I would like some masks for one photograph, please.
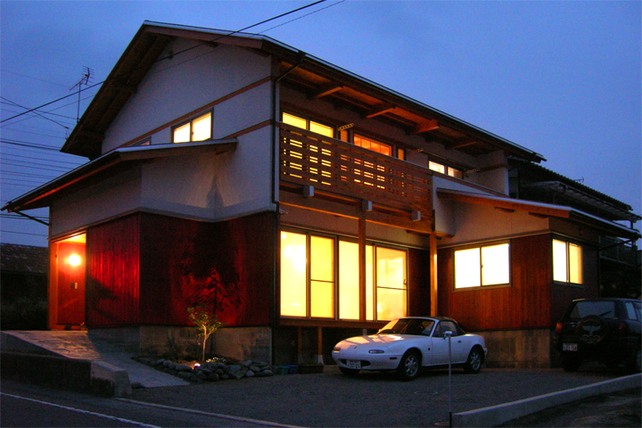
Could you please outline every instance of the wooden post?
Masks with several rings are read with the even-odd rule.
[[[320,365],[324,365],[323,355],[322,338],[322,327],[319,326],[318,329],[318,335],[317,333],[318,339],[317,350],[316,363]]]
[[[364,216],[359,218],[358,225],[358,241],[359,263],[359,318],[362,322],[366,320],[366,243],[366,221]]]
[[[302,335],[303,337],[302,331],[302,327],[298,326],[300,327],[297,327],[298,331],[297,348],[298,357],[297,355],[297,363],[301,365],[304,361],[303,362],[302,345],[302,339],[303,341]]]
[[[436,234],[431,234],[429,243],[430,245],[430,312],[431,316],[438,316],[438,282],[437,243]]]

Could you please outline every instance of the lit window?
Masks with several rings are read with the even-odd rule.
[[[510,266],[509,243],[494,245],[458,250],[454,251],[455,275],[455,289],[459,289],[484,286],[502,285],[510,283]]]
[[[281,237],[281,314],[284,316],[292,316],[305,317],[307,314],[307,250],[306,235],[287,232],[282,232]]]
[[[405,316],[406,312],[406,304],[407,300],[406,295],[406,252],[389,248],[377,247],[376,251],[377,259],[376,263],[377,267],[376,276],[377,320],[389,320]]]
[[[357,243],[326,237],[282,231],[281,239],[281,316],[358,320],[361,308],[359,288],[359,252]],[[407,255],[405,251],[376,246],[366,245],[366,296],[365,300],[367,320],[388,320],[407,315]],[[338,281],[335,285],[335,274]]]
[[[303,129],[322,135],[332,138],[334,137],[334,132],[333,128],[314,121],[308,120],[304,118],[287,113],[283,113],[283,123],[284,123]]]
[[[341,241],[339,243],[339,305],[339,318],[349,320],[359,320],[359,259],[358,244],[353,242]]]
[[[446,172],[446,167],[443,165],[439,163],[433,161],[429,161],[429,169],[440,173],[445,174]]]
[[[449,176],[461,179],[463,179],[463,173],[462,171],[455,168],[449,167],[448,168],[448,174]]]
[[[566,242],[557,240],[553,240],[553,281],[581,284],[583,280],[582,275],[582,250],[581,246]]]
[[[392,156],[392,146],[382,143],[376,141],[368,138],[363,137],[359,135],[354,135],[354,145],[371,150],[388,156]]]
[[[195,118],[188,122],[178,126],[173,131],[173,142],[178,143],[198,141],[202,141],[210,139],[212,134],[212,112],[207,113]]]
[[[330,318],[334,317],[334,239],[322,237],[312,236],[310,240],[310,275],[311,279],[310,284],[311,317],[321,317]]]

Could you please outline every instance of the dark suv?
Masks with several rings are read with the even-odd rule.
[[[602,299],[581,299],[573,301],[556,327],[553,341],[554,347],[560,354],[563,368],[567,371],[577,371],[583,361],[597,361],[605,364],[610,367],[616,367],[623,362],[630,371],[640,372],[642,362],[641,339],[642,305],[640,300],[628,299],[604,298]]]

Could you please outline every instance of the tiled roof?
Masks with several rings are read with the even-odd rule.
[[[1,269],[2,271],[38,274],[47,274],[49,262],[49,248],[3,243],[0,248]]]

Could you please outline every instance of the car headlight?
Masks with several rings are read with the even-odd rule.
[[[385,351],[380,349],[372,349],[368,351],[368,353],[373,354],[381,354],[385,353]]]

